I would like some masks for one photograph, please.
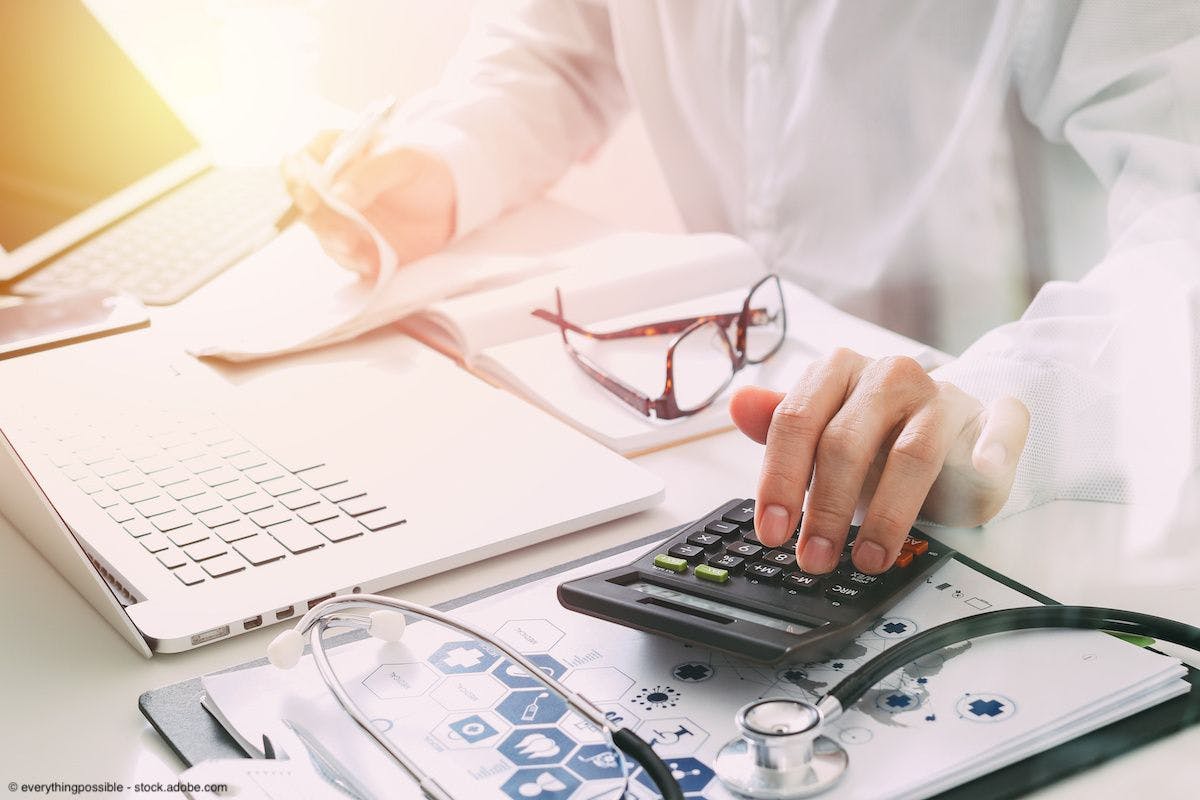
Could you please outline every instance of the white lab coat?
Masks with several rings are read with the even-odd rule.
[[[607,3],[531,0],[481,16],[440,85],[406,106],[389,140],[432,149],[446,158],[457,181],[459,234],[542,191],[574,162],[596,148],[631,103],[640,112],[682,217],[690,229],[730,231],[747,239],[772,268],[851,311],[952,350],[965,331],[980,338],[938,375],[984,400],[1011,393],[1028,404],[1034,422],[1007,512],[1059,497],[1121,500],[1191,468],[1200,449],[1200,4],[1197,0],[915,0],[881,3],[846,0],[611,0]],[[1030,288],[1058,275],[1080,280],[1047,282],[1017,322]]]

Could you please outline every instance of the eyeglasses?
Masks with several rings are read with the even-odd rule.
[[[555,289],[557,313],[541,309],[533,311],[533,315],[558,326],[567,353],[582,370],[614,395],[644,416],[670,420],[695,414],[712,404],[745,365],[762,363],[776,353],[782,345],[786,334],[786,312],[779,277],[771,273],[752,286],[738,312],[676,319],[606,332],[592,331],[569,322],[564,316],[561,292]],[[666,349],[665,386],[660,396],[655,400],[604,369],[594,357],[580,351],[589,348],[589,343],[677,334]],[[734,340],[730,341],[729,328],[736,323]]]

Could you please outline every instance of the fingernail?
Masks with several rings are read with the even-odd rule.
[[[822,536],[813,536],[806,539],[801,553],[800,566],[804,571],[816,574],[828,572],[833,567],[834,555],[834,546],[832,541]]]
[[[1005,468],[1007,459],[1007,451],[1003,444],[999,442],[993,442],[984,447],[979,454],[979,460],[985,469],[992,472],[999,472]]]
[[[777,546],[787,540],[790,534],[788,527],[790,516],[788,510],[779,505],[768,505],[763,512],[758,533],[760,540],[771,546]]]
[[[853,552],[853,562],[861,571],[871,574],[882,572],[885,566],[886,552],[883,547],[874,541],[866,540],[858,540]]]

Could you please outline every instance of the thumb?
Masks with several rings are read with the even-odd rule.
[[[755,386],[747,386],[735,392],[730,402],[730,415],[735,425],[749,438],[761,444],[765,444],[772,417],[775,409],[784,398],[786,394]]]
[[[1026,406],[1015,398],[1005,396],[992,401],[984,411],[984,418],[979,435],[972,449],[971,464],[981,476],[995,482],[1011,481],[1028,435],[1030,417]]]

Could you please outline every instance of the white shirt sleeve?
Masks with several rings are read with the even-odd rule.
[[[538,196],[574,162],[597,148],[629,105],[615,59],[608,13],[603,4],[578,0],[527,0],[478,11],[467,36],[439,84],[403,106],[379,148],[407,145],[436,153],[448,161],[457,189],[456,236],[461,236],[509,208]]]
[[[1008,393],[1024,401],[1031,413],[1031,432],[1003,516],[1055,498],[1153,502],[1200,462],[1200,9],[1195,3],[1136,3],[1123,0],[1030,3],[1015,45],[1015,80],[1025,114],[1048,140],[1072,145],[1108,190],[1109,247],[1106,257],[1079,283],[1051,282],[1043,287],[1020,320],[988,332],[955,361],[933,373],[986,402]],[[1071,208],[1051,208],[1048,213],[1070,215]]]

